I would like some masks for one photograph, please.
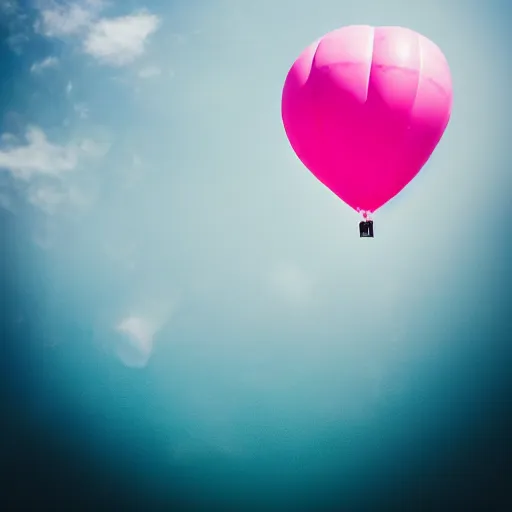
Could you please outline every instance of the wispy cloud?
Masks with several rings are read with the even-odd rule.
[[[148,37],[158,28],[159,20],[157,16],[147,13],[142,13],[111,19],[103,19],[92,26],[84,42],[85,52],[94,57],[103,63],[118,66],[122,66],[130,63],[143,54]]]
[[[35,30],[49,37],[65,38],[74,37],[81,39],[83,51],[103,64],[114,66],[123,66],[129,64],[143,54],[149,36],[156,31],[160,23],[159,16],[144,11],[124,16],[109,18],[99,16],[105,5],[102,0],[85,0],[68,5],[63,5],[53,2],[47,7],[40,11],[40,18],[35,25]]]
[[[10,15],[15,14],[18,8],[17,2],[14,0],[1,0],[0,3],[0,13],[6,15]]]
[[[152,307],[152,313],[148,314],[132,314],[125,317],[116,324],[115,329],[120,336],[114,346],[114,352],[122,363],[126,366],[133,368],[142,368],[146,366],[153,352],[155,337],[170,318],[172,307],[167,304],[161,303]]]
[[[68,147],[56,145],[48,141],[44,132],[38,127],[32,126],[27,128],[25,136],[26,140],[26,144],[0,150],[0,168],[6,169],[16,178],[24,180],[28,180],[36,175],[56,176],[63,172],[67,172],[73,170],[77,166],[78,160],[77,148],[72,146]]]
[[[63,205],[84,206],[89,203],[88,197],[78,188],[61,183],[62,184],[48,184],[31,187],[28,192],[28,199],[29,203],[48,215],[54,215]]]
[[[59,61],[56,57],[52,56],[50,56],[41,61],[37,62],[34,63],[31,67],[31,72],[35,74],[38,74],[44,71],[45,69],[54,68],[58,67],[59,63]]]
[[[125,366],[136,368],[141,368],[147,365],[151,355],[153,347],[153,339],[155,332],[155,326],[145,319],[135,316],[131,316],[123,319],[116,327],[116,330],[123,335],[122,339],[117,345],[115,350],[119,358]]]
[[[138,75],[139,77],[144,79],[151,78],[162,75],[162,70],[158,66],[152,65],[144,67],[138,71]]]
[[[74,110],[80,119],[87,119],[89,115],[89,108],[83,103],[78,103],[73,106]]]
[[[27,17],[22,6],[20,6],[17,0],[2,0],[0,3],[0,21],[2,22],[2,26],[6,28],[8,33],[5,39],[6,42],[13,52],[19,55],[23,53],[24,46],[29,40],[29,38],[26,21]]]
[[[1,138],[3,147],[0,151],[0,169],[10,173],[14,178],[22,183],[29,203],[47,214],[54,214],[62,205],[82,206],[88,204],[87,194],[79,187],[74,185],[65,177],[82,166],[82,162],[100,158],[105,155],[109,148],[109,144],[101,144],[88,139],[74,140],[64,146],[50,142],[43,130],[38,127],[31,126],[26,129],[24,144],[9,134],[3,134]]]
[[[99,0],[83,0],[85,1],[64,5],[53,1],[40,11],[40,18],[35,25],[35,30],[49,37],[62,37],[80,34],[88,29],[93,21],[99,15],[105,4]]]

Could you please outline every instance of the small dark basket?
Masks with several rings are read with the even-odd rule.
[[[362,221],[359,223],[359,227],[360,237],[369,237],[374,238],[373,221],[369,220],[370,221]]]

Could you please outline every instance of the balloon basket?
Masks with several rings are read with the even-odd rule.
[[[360,236],[361,238],[365,237],[369,237],[374,238],[373,221],[371,220],[367,220],[365,221],[361,221],[359,224],[359,228]]]

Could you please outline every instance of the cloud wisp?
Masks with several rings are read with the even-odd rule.
[[[0,168],[6,169],[16,178],[21,180],[28,181],[32,178],[37,175],[51,176],[55,177],[62,173],[69,172],[76,168],[78,161],[78,152],[76,147],[72,146],[62,146],[49,142],[43,130],[35,126],[29,126],[26,131],[25,135],[26,143],[0,149]]]
[[[101,13],[105,5],[101,0],[87,0],[82,2],[65,5],[53,4],[41,10],[39,19],[35,25],[35,30],[44,35],[51,38],[77,38],[80,42],[83,52],[92,57],[101,64],[117,67],[129,65],[144,54],[149,37],[157,30],[160,24],[160,18],[146,11],[142,11],[127,15],[115,17],[102,17]]]
[[[132,368],[144,368],[148,363],[152,355],[154,348],[154,342],[157,335],[168,322],[172,313],[172,306],[160,303],[151,307],[151,312],[146,314],[129,314],[121,319],[114,327],[115,331],[119,335],[115,341],[113,347],[113,351],[119,360],[126,366]]]
[[[59,59],[53,56],[49,56],[43,60],[34,63],[31,67],[31,72],[35,74],[41,74],[44,70],[57,68],[59,65]]]
[[[8,172],[13,178],[25,188],[28,202],[48,214],[54,213],[59,206],[63,204],[82,205],[87,202],[83,192],[77,188],[67,179],[70,174],[79,170],[84,163],[103,157],[109,149],[109,145],[100,143],[87,139],[77,139],[63,145],[49,141],[44,131],[36,126],[27,126],[25,134],[25,141],[21,141],[10,134],[3,134],[0,149],[0,171]]]
[[[135,14],[112,19],[102,19],[92,26],[84,42],[84,51],[102,63],[114,66],[123,66],[131,63],[143,54],[148,37],[158,28],[159,21],[157,16],[147,13]]]
[[[100,0],[84,0],[86,1],[72,3],[67,5],[58,4],[57,2],[52,2],[40,11],[40,17],[35,24],[35,30],[48,37],[62,38],[69,36],[78,35],[88,30],[93,22],[104,8],[104,3]]]

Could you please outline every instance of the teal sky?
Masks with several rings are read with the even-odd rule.
[[[2,259],[17,300],[9,299],[12,325],[17,326],[16,357],[29,360],[30,386],[24,405],[35,429],[49,429],[60,437],[78,439],[79,450],[108,455],[113,472],[135,471],[138,484],[163,492],[180,478],[205,499],[279,499],[288,504],[302,501],[307,481],[311,499],[328,500],[334,489],[353,500],[367,482],[379,489],[384,478],[410,473],[420,457],[429,465],[437,447],[478,419],[474,404],[498,385],[509,353],[502,343],[507,329],[500,316],[510,307],[508,257],[510,246],[498,225],[509,210],[511,188],[509,134],[510,111],[509,9],[503,2],[379,0],[302,0],[122,1],[84,0],[76,2],[1,0],[1,76],[0,215],[16,225],[16,236],[3,236]],[[441,47],[451,67],[454,87],[453,117],[439,147],[415,181],[375,215],[376,239],[360,240],[357,232],[358,216],[304,170],[287,143],[280,117],[281,89],[288,69],[303,48],[328,31],[349,24],[402,25],[422,33]]]

